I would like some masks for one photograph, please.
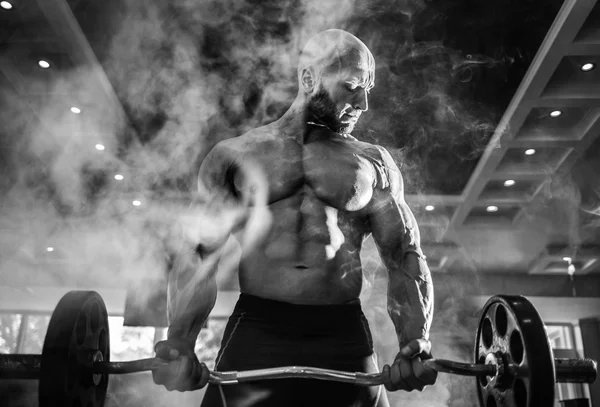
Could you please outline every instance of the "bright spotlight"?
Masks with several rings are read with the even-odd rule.
[[[515,180],[509,179],[504,182],[504,186],[506,187],[510,187],[516,184]]]
[[[81,109],[80,109],[76,107],[71,107],[70,109],[72,113],[77,114],[81,113]]]
[[[96,144],[95,147],[97,150],[101,151],[105,150],[105,146],[101,144]]]
[[[141,201],[137,200],[135,200],[131,203],[135,206],[139,206],[141,205]]]
[[[426,207],[425,205],[425,210],[428,211],[432,211],[436,208],[432,205],[427,205]]]
[[[590,70],[594,69],[595,65],[594,63],[585,63],[585,64],[581,66],[581,70],[585,72],[592,71]]]
[[[119,174],[116,174],[114,177],[115,180],[119,180],[119,181],[124,179],[123,175]]]
[[[534,149],[527,149],[525,152],[526,155],[534,155],[536,152],[536,150]]]
[[[44,60],[40,60],[39,59],[38,64],[41,68],[46,69],[50,67],[50,63],[48,61]]]
[[[1,1],[0,3],[0,7],[2,7],[4,9],[9,10],[13,7],[11,3],[7,1]]]
[[[571,257],[565,256],[564,258],[563,256],[563,261],[570,263],[571,263],[572,259]]]
[[[497,212],[499,208],[497,206],[491,205],[486,208],[487,213],[488,212]]]
[[[558,110],[555,110],[551,112],[550,115],[552,118],[556,118],[562,115],[562,111]]]
[[[53,252],[54,250],[54,248],[50,246],[46,248],[46,251],[49,252]]]

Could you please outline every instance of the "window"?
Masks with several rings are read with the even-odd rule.
[[[572,326],[564,324],[560,325],[546,325],[546,330],[548,337],[553,349],[574,349]]]
[[[575,346],[573,326],[569,324],[546,324],[546,330],[549,341],[553,350],[555,358],[578,358],[579,356]],[[559,407],[562,400],[567,400],[585,397],[584,392],[583,385],[575,383],[556,383],[555,407]]]
[[[51,314],[9,313],[0,313],[0,353],[14,353],[37,354],[42,353],[43,345]],[[163,339],[166,335],[166,329],[150,327],[133,327],[123,326],[123,316],[109,316],[109,325],[111,354],[110,361],[124,361],[155,357],[154,346],[156,342]],[[227,320],[223,318],[210,318],[206,326],[201,330],[195,347],[195,351],[200,361],[206,363],[209,369],[213,369]]]
[[[125,361],[137,359],[150,358],[155,356],[154,349],[155,331],[155,327],[133,327],[123,326],[123,317],[109,316],[110,348],[111,352],[110,361]]]
[[[19,314],[0,314],[0,353],[17,353],[19,337],[19,331],[20,329],[22,316]]]
[[[201,330],[196,343],[195,352],[201,362],[205,363],[210,370],[213,370],[215,365],[216,359],[227,321],[227,318],[210,318],[205,327]]]
[[[23,317],[22,323],[25,329],[22,330],[23,340],[23,346],[19,353],[32,354],[42,354],[43,343],[50,319],[50,315],[29,315],[25,314]]]

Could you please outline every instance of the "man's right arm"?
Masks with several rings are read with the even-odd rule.
[[[241,206],[236,194],[232,180],[228,178],[228,171],[235,167],[232,153],[227,154],[217,145],[206,157],[201,166],[198,178],[198,192],[189,208],[180,219],[182,247],[175,260],[168,279],[168,318],[169,326],[167,339],[172,340],[183,340],[193,347],[200,330],[215,304],[217,293],[216,274],[223,248],[232,231],[241,225],[239,213]]]
[[[169,364],[153,371],[153,378],[156,384],[162,384],[169,390],[187,391],[202,388],[208,381],[209,373],[205,364],[199,362],[194,352],[194,346],[201,328],[215,304],[217,292],[216,273],[218,268],[225,272],[234,270],[237,264],[229,253],[223,253],[230,236],[235,233],[243,255],[252,251],[256,244],[267,234],[270,227],[270,214],[267,203],[268,189],[265,177],[261,170],[241,153],[220,143],[207,156],[202,163],[198,180],[198,195],[188,210],[181,218],[183,244],[169,276],[168,295],[168,309],[169,327],[167,340],[158,342],[155,347],[157,357],[168,360]]]
[[[202,326],[209,315],[216,301],[217,289],[215,276],[224,245],[232,232],[236,229],[243,218],[238,215],[243,208],[234,190],[234,185],[227,173],[235,172],[236,168],[233,155],[223,155],[221,147],[217,146],[208,155],[202,163],[198,179],[199,189],[198,194],[188,209],[180,218],[179,225],[181,229],[181,247],[169,275],[168,282],[168,314],[169,326],[167,340],[158,342],[155,347],[157,357],[168,360],[168,364],[152,371],[154,383],[164,385],[167,390],[185,391],[198,389],[206,385],[209,378],[209,371],[205,364],[200,363],[194,351],[195,343]]]
[[[242,153],[226,146],[221,143],[214,148],[202,162],[198,179],[198,195],[181,221],[184,245],[169,276],[168,303],[169,330],[168,339],[182,339],[194,344],[201,328],[215,304],[217,292],[215,275],[218,267],[228,269],[238,267],[230,259],[236,257],[222,251],[231,235],[235,233],[243,253],[250,252],[270,227],[270,214],[267,208],[268,189],[264,173],[249,159],[244,157]]]

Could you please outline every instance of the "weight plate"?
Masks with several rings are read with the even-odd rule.
[[[553,407],[555,383],[554,356],[542,320],[534,306],[525,297],[499,295],[489,299],[483,308],[475,343],[475,363],[497,363],[503,366],[504,372],[493,377],[480,377],[476,379],[479,402],[482,407]]]
[[[39,407],[102,407],[105,401],[108,382],[108,374],[96,375],[92,374],[91,366],[94,360],[110,361],[108,316],[104,302],[99,294],[93,291],[70,291],[60,300],[52,315],[45,338],[41,359],[39,387]]]

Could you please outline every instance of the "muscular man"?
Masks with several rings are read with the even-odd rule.
[[[169,276],[169,338],[156,345],[157,356],[172,361],[154,373],[155,382],[181,391],[199,388],[208,382],[208,370],[194,355],[194,343],[214,304],[217,292],[215,275],[226,241],[232,233],[240,243],[242,254],[239,264],[240,297],[229,320],[216,362],[216,371],[243,370],[299,365],[349,371],[376,372],[371,334],[359,300],[363,280],[360,253],[362,242],[371,234],[389,274],[388,311],[398,334],[399,352],[391,367],[385,366],[387,390],[420,390],[436,381],[437,373],[423,366],[422,359],[431,357],[428,338],[433,309],[433,289],[415,218],[404,200],[403,181],[398,167],[384,148],[357,140],[350,134],[362,113],[368,110],[368,93],[374,85],[374,59],[368,48],[358,38],[342,30],[327,30],[311,38],[301,54],[298,70],[299,91],[291,107],[279,120],[217,145],[200,165],[199,190],[204,202],[195,206],[188,223],[190,256],[183,257]],[[387,397],[380,387],[362,387],[351,384],[305,379],[279,379],[221,386],[209,384],[202,406],[386,406]]]

